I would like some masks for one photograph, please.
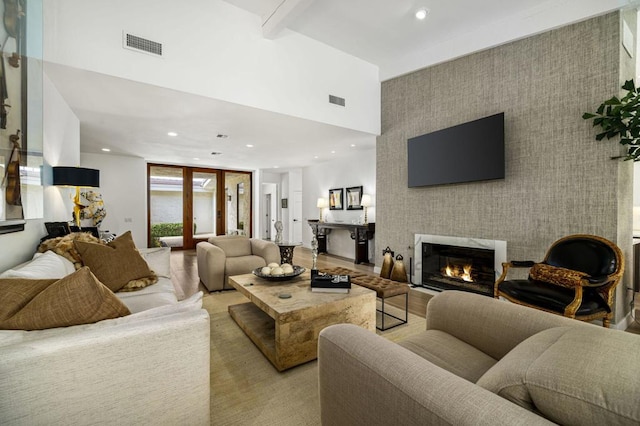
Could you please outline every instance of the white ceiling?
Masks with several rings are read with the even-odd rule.
[[[351,150],[375,148],[375,135],[337,127],[99,74],[47,63],[44,69],[81,122],[81,152],[102,153],[101,148],[110,147],[113,154],[138,156],[153,162],[245,169],[262,169],[304,167],[318,161],[326,161]],[[262,18],[264,34],[277,39],[280,28],[285,27],[379,66],[381,79],[385,80],[436,63],[619,8],[639,4],[638,0],[482,0],[451,0],[445,1],[423,0],[224,0]],[[172,139],[163,132],[174,123],[185,130]],[[425,21],[418,21],[414,15],[421,6],[431,10]],[[221,127],[231,136],[225,139],[215,137]],[[255,148],[247,148],[245,144],[254,144]],[[222,152],[213,157],[210,152]],[[269,27],[275,22],[276,30]]]

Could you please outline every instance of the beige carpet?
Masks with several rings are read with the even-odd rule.
[[[206,294],[203,300],[204,307],[211,315],[211,413],[212,425],[283,425],[320,425],[317,380],[317,361],[313,361],[280,373],[268,361],[230,317],[227,311],[227,305],[249,301],[235,290],[218,293]],[[425,319],[410,314],[408,324],[378,333],[391,340],[396,340],[408,335],[425,329]]]

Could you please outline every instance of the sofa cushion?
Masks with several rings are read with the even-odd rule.
[[[474,383],[498,361],[470,345],[444,332],[437,330],[427,330],[427,331],[415,334],[399,342],[400,345],[408,349],[434,364],[456,375]]]
[[[137,250],[129,230],[106,245],[79,241],[75,241],[75,245],[82,259],[83,264],[89,267],[99,280],[115,293],[128,285],[131,288],[141,288],[157,282],[157,277],[149,268],[147,263]],[[136,282],[130,284],[131,280]]]
[[[251,255],[252,253],[251,243],[249,238],[244,236],[224,236],[213,237],[209,239],[209,243],[216,245],[224,251],[226,257],[233,257]]]
[[[640,424],[640,404],[636,401],[640,391],[640,338],[632,334],[598,327],[561,327],[543,331],[522,342],[486,373],[477,384],[512,401],[537,412],[552,421],[561,424]]]
[[[130,292],[118,292],[114,294],[127,306],[132,313],[136,313],[162,306],[176,304],[178,302],[174,286],[170,279],[164,277],[160,277],[157,283],[146,287],[138,291]]]
[[[130,314],[126,306],[107,288],[97,280],[88,268],[85,267],[59,280],[53,279],[46,279],[34,280],[19,278],[0,279],[0,329],[21,330],[37,330],[91,323],[106,319],[114,318]]]
[[[156,248],[143,248],[138,250],[153,272],[160,277],[170,278],[170,261],[171,247],[158,247]]]
[[[41,279],[59,279],[76,271],[74,264],[65,258],[51,251],[47,251],[43,253],[36,253],[32,260],[0,274],[0,278],[18,278]]]
[[[255,268],[267,266],[265,260],[259,256],[249,255],[247,256],[242,256],[226,258],[225,275],[230,276],[251,273]]]

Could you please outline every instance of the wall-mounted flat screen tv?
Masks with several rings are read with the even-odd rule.
[[[504,113],[494,115],[423,135],[408,139],[408,187],[416,187],[499,179],[505,179]]]

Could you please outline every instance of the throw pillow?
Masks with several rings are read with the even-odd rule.
[[[52,251],[49,250],[43,253],[37,253],[32,260],[22,265],[15,267],[0,274],[0,278],[19,278],[42,279],[59,279],[75,271],[73,263]]]
[[[83,266],[80,255],[74,245],[74,241],[78,241],[91,242],[101,244],[100,240],[89,233],[83,232],[76,232],[64,236],[46,240],[40,244],[37,251],[41,253],[50,250],[59,255],[67,259],[73,263],[76,270]]]
[[[75,246],[81,256],[83,264],[88,267],[99,280],[111,290],[117,292],[124,288],[129,291],[142,288],[155,283],[159,278],[149,269],[148,265],[137,250],[130,231],[128,231],[107,244],[101,244],[78,241],[75,242]]]
[[[581,271],[572,270],[541,263],[536,263],[530,270],[529,274],[532,279],[570,288],[580,286],[584,277],[588,276],[588,274]]]
[[[131,314],[128,308],[86,268],[82,268],[77,271],[59,280],[53,279],[33,279],[14,278],[0,279],[0,329],[21,330],[36,330],[92,323],[107,319],[115,318]]]

